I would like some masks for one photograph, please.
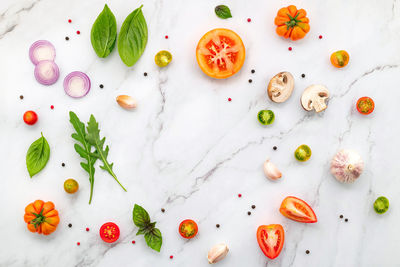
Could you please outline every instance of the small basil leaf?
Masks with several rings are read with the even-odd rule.
[[[34,142],[32,143],[27,152],[26,159],[26,163],[29,174],[31,178],[36,174],[40,172],[46,165],[49,159],[50,153],[50,149],[49,145],[47,141],[43,136],[43,134],[41,134],[42,136]]]
[[[153,229],[153,230],[145,234],[145,239],[148,246],[154,250],[158,252],[160,252],[160,251],[162,244],[162,236],[160,230],[156,228]]]
[[[150,223],[150,219],[149,215],[145,209],[140,206],[136,204],[134,205],[133,214],[133,221],[136,226],[140,228],[147,228]],[[139,231],[141,231],[140,229]]]
[[[218,17],[224,19],[230,18],[232,17],[229,7],[228,7],[225,5],[219,5],[215,7],[215,12]]]
[[[93,25],[91,31],[91,42],[94,49],[98,57],[103,58],[107,57],[113,49],[115,45],[117,33],[117,27],[116,20],[114,15],[106,4],[105,5],[103,11],[99,15]]]
[[[145,49],[147,43],[148,37],[148,31],[146,21],[144,17],[141,8],[144,6],[142,5],[131,13],[125,20],[122,25],[118,39],[118,50],[121,60],[128,66],[132,66],[136,63],[143,53]]]
[[[138,233],[137,231],[136,235],[143,235],[147,233],[148,232],[147,228],[139,228]]]

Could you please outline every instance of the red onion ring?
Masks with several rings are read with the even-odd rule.
[[[49,60],[43,60],[45,61],[41,61],[35,66],[34,75],[35,77],[38,82],[44,85],[51,85],[55,83],[58,80],[59,76],[59,69],[58,67],[53,61]]]
[[[54,47],[49,41],[43,40],[38,40],[32,44],[29,50],[29,55],[30,59],[34,65],[36,65],[41,61],[45,60],[49,60],[54,61],[54,60],[56,56],[56,52]]]
[[[87,95],[90,90],[91,84],[89,77],[84,73],[79,71],[75,71],[73,72],[72,72],[66,76],[63,83],[64,89],[67,95],[74,98],[80,98],[86,95]]]

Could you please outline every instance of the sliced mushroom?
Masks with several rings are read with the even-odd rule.
[[[294,79],[290,72],[281,72],[277,74],[270,80],[270,81],[268,85],[268,95],[270,99],[274,102],[279,103],[285,102],[291,95],[293,91],[294,87]]]
[[[316,112],[320,112],[326,109],[327,108],[326,101],[329,97],[329,92],[327,88],[325,86],[321,85],[311,85],[305,89],[301,97],[301,104],[304,109],[308,111],[310,111],[314,109]]]

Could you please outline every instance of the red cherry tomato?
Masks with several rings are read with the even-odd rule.
[[[23,119],[25,123],[29,125],[33,125],[37,122],[38,118],[37,114],[33,111],[26,111],[23,116]]]
[[[100,236],[103,241],[108,243],[112,243],[118,240],[119,236],[120,236],[120,232],[119,228],[115,223],[111,222],[107,222],[102,225],[99,231]]]
[[[374,101],[369,97],[361,97],[357,102],[357,109],[359,112],[360,113],[364,115],[367,115],[373,112],[374,108]]]
[[[264,254],[266,256],[271,259],[278,257],[283,247],[284,241],[284,231],[283,227],[279,224],[272,224],[270,225],[262,225],[258,227],[257,232],[257,239],[259,246]]]
[[[182,221],[179,226],[179,232],[182,237],[188,239],[190,239],[197,235],[198,229],[197,223],[194,221],[189,219],[185,219],[187,220]]]

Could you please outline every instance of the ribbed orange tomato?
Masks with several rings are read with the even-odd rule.
[[[289,7],[284,7],[279,10],[276,17],[274,22],[277,26],[276,31],[279,36],[283,36],[285,38],[289,38],[294,41],[304,38],[307,33],[309,32],[310,28],[309,24],[309,20],[306,16],[307,14],[305,10],[301,9],[297,10],[296,6],[292,5],[287,6]]]
[[[28,230],[34,233],[36,232],[40,234],[49,235],[55,231],[60,221],[59,217],[58,212],[55,208],[54,204],[51,202],[45,202],[41,200],[37,200],[25,207],[25,211],[24,220],[27,224]]]

